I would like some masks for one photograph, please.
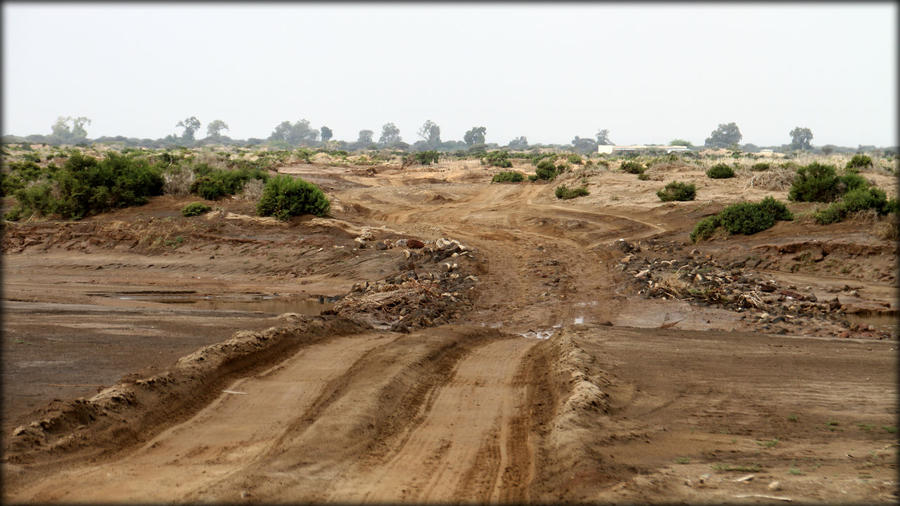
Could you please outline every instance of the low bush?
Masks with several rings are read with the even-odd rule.
[[[435,163],[439,160],[439,153],[434,150],[428,150],[415,153],[414,157],[417,162],[422,165],[429,165]]]
[[[315,185],[299,178],[293,178],[287,175],[279,175],[268,180],[263,190],[263,194],[257,206],[258,213],[262,216],[274,216],[279,219],[285,221],[292,216],[311,214],[318,216],[326,216],[330,209],[330,202],[322,191]]]
[[[884,191],[874,187],[862,187],[848,191],[840,201],[835,202],[814,214],[814,220],[820,224],[829,224],[842,221],[854,213],[871,209],[876,211],[880,215],[896,212],[897,206],[896,200],[888,200]]]
[[[854,190],[869,187],[869,182],[857,173],[853,171],[846,171],[843,175],[838,177],[838,192],[841,194]]]
[[[643,172],[637,175],[637,179],[643,181],[648,180],[651,178],[650,177],[647,173]]]
[[[535,174],[537,180],[538,179],[552,181],[560,173],[551,159],[544,159],[537,163]]]
[[[197,195],[208,200],[216,200],[225,196],[234,195],[242,190],[246,182],[252,179],[267,180],[269,176],[259,168],[221,169],[214,169],[204,163],[194,167],[193,171],[197,177],[190,186],[190,193]]]
[[[698,222],[690,236],[693,243],[711,237],[720,226],[730,234],[738,234],[751,235],[772,227],[776,221],[788,221],[793,219],[792,215],[784,204],[771,197],[767,197],[758,203],[744,202],[729,206],[715,216],[708,217]]]
[[[847,163],[845,167],[847,169],[851,169],[866,168],[873,167],[873,162],[870,156],[862,154],[855,154]]]
[[[838,186],[839,180],[834,166],[814,162],[806,166],[799,168],[793,181],[788,197],[791,201],[814,202],[832,202],[841,194]]]
[[[523,173],[515,171],[504,171],[494,175],[491,182],[494,183],[511,182],[515,183],[524,181],[525,177]]]
[[[506,151],[502,151],[501,150],[488,152],[483,158],[483,162],[490,166],[494,166],[503,168],[507,168],[512,167],[512,163],[509,159],[509,153]]]
[[[696,187],[693,183],[671,182],[662,189],[657,192],[657,196],[664,202],[671,201],[691,201],[695,199],[696,193]]]
[[[29,216],[36,213],[43,216],[57,215],[66,219],[78,219],[112,209],[145,204],[149,196],[162,195],[163,180],[159,169],[150,166],[145,159],[128,158],[110,151],[101,161],[75,151],[66,161],[62,168],[45,175],[45,180],[14,191],[17,202],[15,210],[10,216]]]
[[[182,215],[186,217],[190,217],[197,216],[204,214],[210,211],[211,207],[201,202],[193,202],[186,205],[182,210]]]
[[[622,163],[621,170],[627,173],[634,174],[641,174],[645,171],[645,167],[641,163],[634,161],[629,160]]]
[[[725,178],[733,178],[735,175],[734,170],[729,166],[723,163],[719,163],[714,165],[706,171],[706,175],[710,178],[718,179]]]
[[[569,163],[579,165],[583,163],[583,160],[581,156],[575,153],[567,155],[567,160]]]
[[[771,168],[771,164],[767,162],[760,162],[753,164],[750,168],[751,171],[757,172],[766,171],[770,169]]]
[[[559,199],[571,199],[583,196],[589,195],[587,188],[583,186],[578,188],[568,188],[564,185],[561,185],[555,189],[555,196]]]

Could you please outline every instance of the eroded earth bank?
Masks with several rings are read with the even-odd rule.
[[[320,185],[333,201],[330,218],[296,218],[288,223],[255,217],[252,203],[226,199],[210,214],[186,219],[178,212],[190,200],[159,196],[147,204],[75,222],[39,221],[7,224],[4,233],[3,468],[5,502],[449,502],[772,502],[897,502],[897,424],[896,243],[853,221],[823,227],[796,219],[757,234],[693,243],[687,237],[696,221],[756,192],[737,179],[709,182],[705,200],[661,204],[653,193],[660,183],[613,172],[581,174],[592,195],[569,201],[555,199],[552,184],[489,184],[493,170],[470,161],[438,163],[437,167],[360,169],[309,164],[281,168]]]

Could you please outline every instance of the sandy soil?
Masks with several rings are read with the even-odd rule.
[[[737,200],[787,193],[747,188],[750,175],[712,182],[693,166],[656,171],[650,180],[599,169],[571,173],[550,184],[489,184],[493,170],[469,161],[400,170],[301,165],[281,169],[320,184],[333,200],[332,218],[296,218],[287,224],[254,218],[251,202],[219,201],[220,213],[185,219],[178,212],[188,200],[161,196],[149,204],[73,223],[39,222],[8,224],[4,238],[4,500],[18,502],[450,502],[770,502],[897,502],[897,334],[888,323],[896,318],[896,245],[878,232],[887,224],[874,220],[821,227],[801,218],[760,233],[691,244],[687,237],[695,221]],[[742,308],[653,291],[675,262],[722,279],[720,289],[771,284],[766,306]],[[700,182],[698,202],[659,203],[654,191],[673,178]],[[553,197],[555,185],[585,180],[592,195],[567,202]],[[422,240],[424,248],[403,247],[402,240]],[[801,216],[810,205],[790,205]]]

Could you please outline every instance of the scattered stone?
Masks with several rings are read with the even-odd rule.
[[[781,485],[779,481],[773,481],[766,487],[770,490],[775,491],[781,490]]]
[[[407,242],[407,247],[411,249],[420,249],[424,247],[425,245],[422,241],[415,239],[408,239]]]

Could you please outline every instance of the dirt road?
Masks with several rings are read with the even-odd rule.
[[[798,502],[896,502],[897,338],[877,339],[867,329],[840,339],[810,325],[779,334],[762,330],[769,323],[722,307],[638,296],[618,238],[636,246],[629,255],[656,253],[673,258],[742,258],[806,234],[821,243],[847,237],[839,228],[813,230],[802,224],[783,224],[754,236],[692,246],[685,237],[703,206],[624,205],[597,205],[593,200],[557,201],[550,185],[490,185],[490,169],[462,164],[365,176],[339,167],[303,166],[284,168],[322,185],[333,199],[335,221],[297,221],[287,226],[215,219],[198,223],[174,218],[163,225],[183,235],[185,245],[159,252],[116,247],[140,240],[126,234],[110,238],[110,221],[135,220],[144,234],[157,229],[137,217],[164,217],[182,203],[162,201],[86,223],[100,243],[80,245],[69,235],[22,227],[7,241],[7,298],[22,304],[8,329],[22,341],[41,313],[34,304],[75,304],[89,294],[185,290],[216,297],[229,292],[340,295],[362,280],[394,290],[411,265],[400,247],[356,249],[353,237],[367,229],[381,240],[454,238],[474,252],[472,262],[456,256],[458,278],[478,279],[470,293],[435,293],[437,299],[471,300],[471,309],[446,305],[447,324],[400,333],[373,329],[311,340],[234,377],[176,419],[143,426],[114,450],[101,453],[58,444],[66,434],[23,425],[21,438],[34,437],[35,444],[9,447],[4,463],[4,500],[16,502],[439,502],[670,501],[752,503],[782,497]],[[757,269],[790,284],[816,278],[820,295],[846,283],[856,283],[860,303],[890,302],[892,281],[833,270],[824,277],[772,262]],[[233,315],[234,321],[175,311],[186,325],[242,326],[250,331],[281,323],[275,314]],[[896,257],[880,255],[876,238],[858,239],[872,255],[833,247],[831,256],[881,269]],[[92,304],[108,315],[127,307],[135,311],[173,309],[159,303],[93,296]],[[421,283],[429,268],[449,280],[451,267],[420,259],[411,271]],[[148,368],[122,384],[166,370],[162,358],[152,364],[136,361],[118,373]],[[134,404],[108,412],[127,425],[143,411],[139,394]],[[5,339],[6,367],[17,367],[25,353]],[[214,384],[203,376],[176,376],[184,389]],[[30,351],[29,360],[54,360],[50,346]],[[89,445],[94,421],[72,430]],[[66,279],[52,297],[40,291]],[[53,410],[40,412],[52,427]],[[59,322],[41,330],[59,334]],[[18,411],[16,425],[32,415]],[[248,212],[236,203],[232,213]],[[93,261],[103,270],[84,268]]]

